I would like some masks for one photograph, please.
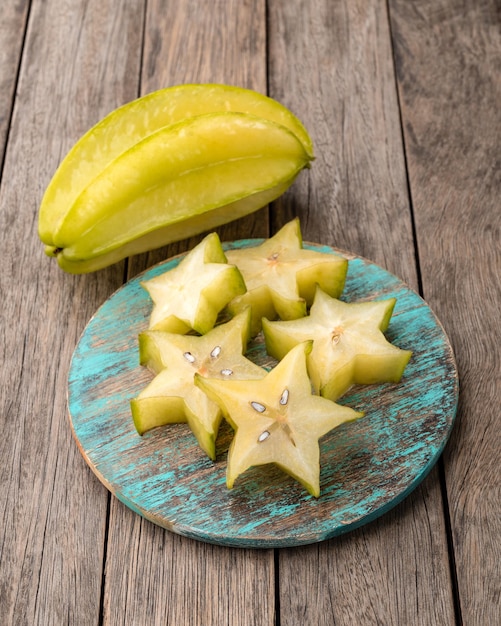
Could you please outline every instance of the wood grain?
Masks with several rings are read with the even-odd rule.
[[[139,48],[136,33],[138,14],[130,2],[114,2],[112,15],[102,2],[83,2],[32,1],[0,191],[0,229],[2,244],[0,346],[2,362],[2,383],[0,387],[0,417],[3,433],[0,444],[1,519],[4,539],[1,544],[0,612],[2,624],[97,624],[99,614],[108,493],[89,473],[71,439],[67,420],[66,389],[69,360],[81,330],[99,303],[121,282],[124,269],[120,267],[85,278],[65,276],[45,255],[37,234],[37,211],[43,189],[64,154],[84,131],[106,112],[137,93]]]
[[[10,121],[20,61],[29,4],[27,0],[21,0],[14,3],[3,3],[0,9],[0,156],[0,166],[3,159],[5,144]]]
[[[280,203],[285,214],[300,214],[305,237],[338,246],[367,257],[392,271],[417,289],[417,281],[411,219],[387,10],[385,2],[316,2],[294,6],[290,3],[270,3],[270,30],[280,35],[270,41],[270,95],[286,98],[286,102],[311,130],[317,154],[308,180]],[[355,532],[341,541],[296,553],[283,552],[280,556],[280,597],[281,625],[296,624],[300,614],[304,623],[327,624],[452,624],[454,619],[451,581],[446,560],[434,557],[448,553],[437,472],[432,473],[430,488],[417,490],[405,505],[396,526],[382,521],[362,532]],[[344,564],[343,572],[355,589],[363,589],[364,600],[356,593],[347,593],[344,583],[332,569],[332,562]],[[382,594],[379,581],[387,579],[390,572],[394,602]],[[427,537],[417,553],[412,546],[416,533]],[[318,580],[323,581],[322,594],[318,590]],[[428,576],[417,576],[417,572],[425,570]],[[310,576],[308,572],[319,572],[318,576]]]
[[[499,144],[501,85],[501,22],[498,0],[369,0],[312,0],[118,1],[84,0],[7,0],[0,2],[0,297],[0,423],[3,431],[0,441],[0,621],[7,626],[128,624],[217,625],[378,624],[498,624],[499,618],[501,544],[499,459],[500,439],[499,278],[501,274]],[[167,532],[146,521],[109,496],[85,464],[70,435],[65,401],[70,355],[89,317],[128,276],[193,244],[189,241],[88,276],[65,276],[45,254],[37,236],[37,211],[44,189],[66,151],[92,125],[117,106],[153,89],[186,81],[220,81],[252,87],[285,103],[305,122],[315,141],[317,158],[311,170],[272,208],[221,230],[225,239],[265,236],[296,214],[300,216],[305,238],[341,247],[373,260],[423,292],[452,338],[460,371],[461,393],[459,417],[441,467],[442,491],[436,470],[398,507],[362,529],[315,546],[254,551],[205,545]]]
[[[222,624],[262,626],[275,623],[274,558],[272,549],[258,554],[249,551],[227,548],[208,547],[203,544],[174,536],[133,515],[114,498],[111,505],[104,615],[104,624],[157,624],[218,626]],[[247,2],[219,0],[215,2],[191,0],[183,2],[153,0],[148,2],[145,31],[141,93],[147,93],[166,86],[189,82],[221,82],[255,89],[266,94],[265,9],[264,0],[252,0]],[[217,230],[224,240],[245,235],[265,236],[268,232],[267,214],[264,210],[235,224]],[[129,277],[143,269],[191,246],[200,238],[195,238],[132,259],[129,263]],[[134,542],[124,544],[123,536],[134,536]],[[152,581],[166,581],[159,585]]]
[[[274,599],[274,571],[270,564],[270,550],[259,551],[228,548],[201,543],[169,532],[145,520],[114,500],[111,523],[113,558],[108,562],[104,620],[105,624],[161,624],[191,626],[202,624],[227,624],[258,626],[274,623],[275,608]]]
[[[270,3],[270,30],[278,35],[270,40],[270,95],[281,100],[298,115],[312,135],[317,159],[312,165],[309,178],[303,177],[279,205],[278,215],[295,213],[300,216],[305,239],[329,244],[365,257],[386,268],[411,285],[416,285],[416,270],[413,249],[412,228],[390,38],[385,3],[378,0],[367,2],[331,2],[317,0],[312,3]]]
[[[279,570],[280,580],[284,582],[280,603],[283,624],[292,625],[301,623],[322,626],[334,624],[385,624],[399,626],[403,624],[424,624],[449,626],[455,623],[451,611],[449,595],[436,591],[436,596],[425,592],[429,585],[430,570],[433,576],[443,571],[447,558],[447,545],[438,545],[433,532],[423,533],[423,528],[431,529],[442,524],[442,512],[438,508],[428,510],[428,526],[424,526],[419,508],[440,498],[440,487],[435,477],[431,474],[419,490],[419,501],[409,498],[377,522],[349,535],[302,549],[289,548],[280,552]],[[303,580],[308,580],[308,602],[304,601]],[[422,554],[426,555],[426,565],[423,564]]]
[[[501,20],[498,2],[422,2],[412,3],[390,1],[409,176],[420,254],[424,293],[442,318],[455,347],[462,384],[462,397],[458,425],[445,458],[446,478],[456,562],[461,613],[464,624],[493,624],[499,622],[501,586],[501,545],[492,538],[501,536],[501,480],[499,475],[500,413],[493,406],[501,385],[501,364],[498,347],[501,340],[499,308],[501,265],[501,238],[499,132],[501,128]]]

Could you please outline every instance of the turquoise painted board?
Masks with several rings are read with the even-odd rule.
[[[167,425],[139,436],[134,427],[128,403],[149,383],[153,375],[139,364],[137,333],[147,328],[152,302],[139,283],[174,267],[183,256],[174,257],[131,280],[108,299],[89,322],[75,350],[70,369],[68,387],[69,414],[75,439],[89,466],[112,493],[134,511],[157,524],[179,534],[215,544],[259,548],[294,546],[325,540],[368,523],[395,506],[419,484],[439,458],[454,423],[458,397],[458,376],[451,346],[440,323],[424,301],[396,277],[371,262],[326,246],[305,243],[303,247],[331,254],[342,254],[350,260],[343,300],[356,301],[394,297],[398,300],[386,335],[397,347],[414,351],[400,383],[352,387],[338,402],[365,412],[365,418],[339,427],[321,439],[321,496],[317,499],[309,495],[300,484],[273,466],[253,468],[239,478],[231,491],[225,485],[226,456],[231,437],[230,427],[223,425],[218,437],[216,462],[207,459],[186,424]],[[270,363],[259,336],[250,347],[249,356],[261,364]],[[225,244],[226,249],[256,245],[263,240],[244,240]]]

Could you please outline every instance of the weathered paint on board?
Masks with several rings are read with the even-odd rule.
[[[69,377],[68,399],[71,423],[78,446],[90,467],[113,494],[137,513],[170,530],[203,541],[231,546],[276,547],[300,545],[321,541],[368,523],[397,504],[420,483],[440,456],[454,423],[458,396],[458,378],[453,353],[442,326],[425,302],[394,275],[364,259],[343,253],[350,260],[343,300],[354,301],[395,297],[397,301],[386,337],[397,346],[414,352],[400,383],[353,387],[339,402],[365,412],[365,418],[339,427],[321,439],[321,496],[315,500],[300,485],[274,466],[254,468],[241,476],[231,491],[225,485],[226,453],[233,433],[223,424],[218,438],[217,461],[210,461],[201,450],[186,424],[169,425],[138,436],[132,421],[128,402],[150,381],[152,374],[139,365],[137,334],[147,327],[152,301],[139,283],[175,266],[183,256],[178,256],[152,268],[127,283],[103,304],[86,328],[74,352]],[[248,354],[262,364],[269,362],[258,336]],[[254,246],[263,240],[244,240],[227,244],[225,248]],[[331,254],[342,253],[330,247],[304,243],[305,247]]]

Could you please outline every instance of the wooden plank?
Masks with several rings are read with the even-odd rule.
[[[279,567],[281,624],[290,625],[301,623],[328,626],[332,624],[389,624],[420,624],[449,626],[455,623],[449,591],[441,586],[449,587],[447,576],[447,550],[445,545],[437,540],[436,528],[443,527],[441,509],[432,504],[440,500],[440,489],[436,476],[433,472],[416,492],[379,520],[353,533],[328,542],[299,549],[288,549],[281,552]]]
[[[390,3],[411,192],[415,216],[425,296],[441,317],[451,337],[457,355],[462,393],[458,422],[445,457],[446,478],[458,583],[458,590],[463,624],[499,624],[501,537],[499,454],[501,444],[499,411],[494,409],[501,384],[499,302],[500,298],[499,279],[501,275],[499,132],[501,128],[501,22],[498,3],[494,1],[460,2],[453,0],[407,2],[396,0]]]
[[[98,623],[108,494],[84,463],[71,437],[66,411],[66,385],[70,358],[80,332],[98,305],[120,284],[123,276],[123,265],[91,276],[74,277],[65,274],[45,255],[37,234],[37,210],[43,191],[62,156],[88,127],[114,107],[137,94],[139,75],[139,45],[137,25],[141,20],[141,6],[136,3],[115,2],[111,11],[108,4],[97,1],[83,3],[33,0],[0,192],[0,228],[2,248],[0,344],[1,356],[0,412],[3,436],[0,445],[1,520],[4,535],[1,550],[0,612],[3,624],[94,624]]]
[[[274,558],[272,549],[259,552],[211,546],[184,538],[162,530],[132,513],[116,500],[112,498],[111,509],[104,607],[104,624],[161,624],[204,626],[225,624],[261,626],[274,623]],[[236,0],[205,3],[205,11],[196,0],[181,2],[155,0],[148,2],[142,85],[142,93],[183,82],[219,82],[247,87],[266,93],[265,26],[265,6],[263,0],[254,0],[244,3]],[[267,232],[266,211],[219,230],[222,237],[229,239],[244,231],[249,236],[264,236]],[[131,275],[194,244],[194,239],[129,260],[129,271]]]
[[[275,35],[270,40],[270,95],[282,101],[300,117],[312,136],[317,158],[312,165],[309,177],[302,177],[285,197],[277,214],[282,220],[291,214],[299,214],[305,239],[317,240],[355,253],[381,265],[415,287],[417,283],[404,160],[386,10],[383,2],[327,2],[317,0],[313,3],[270,3],[270,32]]]
[[[224,624],[258,626],[274,623],[274,573],[269,561],[274,552],[224,548],[180,537],[146,521],[113,499],[110,530],[110,551],[106,574],[104,624],[158,624],[191,626]]]
[[[2,3],[0,7],[0,154],[3,155],[11,114],[15,89],[23,43],[29,2],[26,0],[15,3]],[[0,164],[3,159],[0,155]]]
[[[306,239],[323,241],[367,257],[390,270],[416,289],[417,282],[410,212],[386,3],[375,0],[370,2],[269,3],[270,32],[275,35],[270,41],[270,95],[283,100],[303,120],[313,136],[317,155],[309,179],[287,194],[281,204],[280,216],[300,215]],[[281,551],[280,556],[280,624],[284,625],[300,623],[323,624],[453,624],[454,616],[446,537],[438,477],[436,470],[405,502],[376,522],[341,539],[307,548]],[[388,579],[386,593],[380,583]]]

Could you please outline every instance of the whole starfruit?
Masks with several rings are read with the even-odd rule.
[[[291,185],[301,170],[309,165],[313,157],[311,140],[300,121],[287,109],[275,101],[250,90],[213,85],[197,85],[166,89],[144,97],[111,113],[79,140],[58,168],[42,200],[39,216],[39,234],[49,256],[57,257],[59,265],[65,270],[74,273],[90,272],[105,267],[122,259],[209,230],[259,209],[278,197]]]

